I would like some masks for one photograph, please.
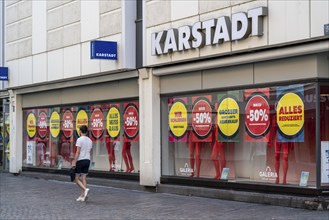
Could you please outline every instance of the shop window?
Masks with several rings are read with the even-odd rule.
[[[325,85],[320,87],[320,137],[321,143],[320,141],[321,151],[321,185],[328,186],[329,186],[329,125],[329,86]]]
[[[307,100],[307,97],[315,97],[315,84],[296,85],[226,91],[203,94],[195,94],[162,98],[163,112],[162,116],[163,128],[163,137],[162,146],[162,175],[177,176],[191,178],[207,178],[224,179],[230,181],[247,181],[274,184],[285,184],[315,186],[316,152],[315,127],[316,115],[315,111],[316,99]]]
[[[91,170],[137,173],[139,172],[139,131],[138,102],[99,103],[84,105],[65,106],[49,108],[25,109],[23,113],[23,166],[40,167],[58,169],[69,168],[74,157],[76,150],[75,142],[80,135],[79,128],[83,125],[87,125],[89,129],[89,136],[93,142],[93,148],[91,154]]]

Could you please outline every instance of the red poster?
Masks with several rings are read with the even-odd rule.
[[[66,109],[62,109],[62,118],[61,123],[62,137],[62,141],[67,141],[72,139],[74,131],[74,123],[73,108],[68,108]]]
[[[192,115],[191,119],[192,131],[193,129],[191,140],[194,142],[211,142],[212,140],[212,115],[213,109],[212,111],[211,100],[212,100],[211,96],[204,96],[200,97],[196,96],[198,97],[192,97],[192,101],[193,105],[192,110]]]
[[[92,135],[89,135],[92,140],[96,142],[102,142],[103,140],[103,135],[105,127],[105,122],[103,113],[103,109],[101,105],[96,105],[98,106],[92,106],[90,107],[91,111],[90,122],[90,134]]]
[[[47,138],[49,128],[48,125],[49,125],[48,120],[48,109],[38,109],[37,129],[38,138],[41,140],[46,140]]]
[[[245,90],[244,94],[247,101],[245,109],[245,124],[246,130],[245,135],[246,141],[253,142],[268,142],[269,138],[270,122],[269,114],[270,112],[270,108],[268,100],[269,100],[269,88],[265,88],[261,89],[255,89]]]
[[[129,103],[124,103],[123,123],[124,123],[124,142],[138,142],[139,140],[139,135],[138,137],[139,131],[139,119],[138,106],[138,102],[131,102]]]

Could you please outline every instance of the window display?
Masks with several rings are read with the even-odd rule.
[[[315,186],[316,176],[316,141],[315,137],[316,99],[308,101],[304,97],[311,96],[315,97],[316,84],[295,85],[213,92],[204,94],[196,94],[162,98],[163,106],[167,106],[167,110],[162,113],[163,121],[168,121],[168,125],[163,124],[163,135],[168,137],[167,141],[163,137],[162,146],[162,175],[221,179],[227,177],[229,181],[252,181],[277,184],[290,184],[299,185],[301,173],[309,172],[307,186]]]
[[[138,106],[138,102],[119,102],[115,103],[97,103],[89,105],[66,106],[49,108],[25,109],[23,112],[24,127],[23,154],[23,166],[45,167],[59,169],[70,167],[76,150],[75,142],[79,136],[79,130],[80,126],[85,125],[89,128],[89,136],[93,142],[93,146],[91,162],[91,169],[103,171],[139,173],[139,143],[138,134],[139,127]]]

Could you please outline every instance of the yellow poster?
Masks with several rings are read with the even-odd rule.
[[[169,113],[169,124],[170,130],[174,137],[176,138],[180,138],[184,136],[187,130],[188,122],[187,113],[187,109],[184,103],[183,102],[178,100],[179,101],[174,102],[171,107]]]
[[[82,109],[77,113],[76,120],[76,130],[79,137],[80,135],[80,128],[82,125],[86,125],[88,128],[88,116],[86,111]]]
[[[52,112],[50,119],[50,132],[53,138],[57,138],[60,132],[60,116],[58,112],[57,111],[53,111],[55,112]]]
[[[120,132],[120,114],[119,110],[116,106],[112,106],[109,110],[106,118],[107,130],[110,137],[114,139],[115,138],[119,136]]]
[[[36,118],[34,114],[34,113],[30,112],[27,118],[27,124],[26,129],[27,127],[27,133],[30,138],[33,138],[35,136],[36,132]]]

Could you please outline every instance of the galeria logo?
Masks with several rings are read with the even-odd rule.
[[[180,171],[181,175],[188,176],[192,174],[193,173],[193,169],[191,168],[189,168],[188,163],[185,163],[184,168],[180,168]]]
[[[260,176],[262,180],[275,180],[273,179],[277,178],[277,174],[276,172],[272,172],[271,168],[269,167],[271,166],[267,166],[265,171],[261,171],[259,172],[259,176]]]

